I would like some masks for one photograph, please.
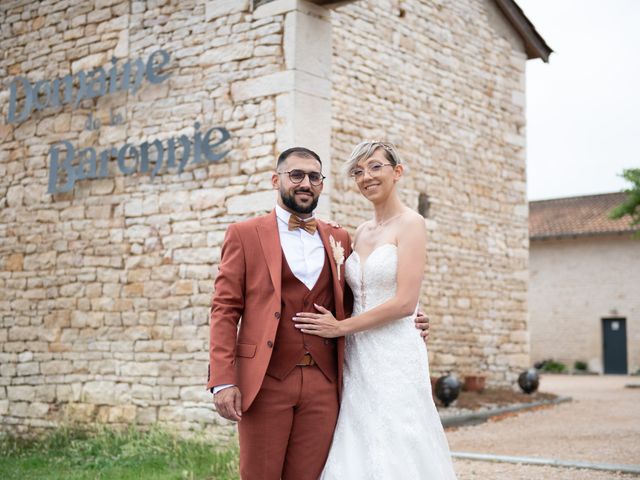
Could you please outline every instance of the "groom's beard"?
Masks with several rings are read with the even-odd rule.
[[[296,200],[295,195],[291,195],[281,189],[280,191],[280,195],[283,202],[286,207],[295,212],[301,214],[307,214],[312,213],[315,209],[319,200],[319,196],[314,196],[312,203],[306,206],[301,204]],[[309,192],[313,197],[313,192],[309,189],[302,188],[295,191],[298,192]]]

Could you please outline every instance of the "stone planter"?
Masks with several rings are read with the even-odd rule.
[[[431,387],[432,397],[434,401],[435,402],[437,398],[435,394],[435,391],[436,383],[439,377],[435,376],[430,376],[430,381]]]
[[[485,384],[486,376],[482,375],[468,375],[464,377],[463,391],[477,392],[479,393],[484,390]]]

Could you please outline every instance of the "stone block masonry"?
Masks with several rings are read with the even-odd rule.
[[[0,197],[3,201],[0,216],[0,424],[19,431],[48,427],[65,420],[103,422],[116,425],[163,423],[178,430],[212,428],[227,423],[215,414],[209,393],[205,391],[208,361],[208,315],[221,245],[228,223],[270,210],[273,199],[269,177],[276,153],[276,94],[234,100],[233,86],[283,70],[283,15],[253,18],[247,1],[203,2],[54,2],[3,2],[0,9],[2,51],[9,53],[0,60]],[[105,164],[106,176],[94,179],[77,178],[64,193],[48,194],[49,149],[66,141],[78,154],[89,147],[98,152],[117,146],[160,142],[165,147],[175,138],[192,139],[222,125],[229,131],[225,157],[211,163],[203,144],[201,162],[193,162],[194,151],[179,169],[183,151],[176,155],[175,168],[152,173],[134,172],[126,176],[116,168],[115,159]],[[91,72],[97,67],[148,58],[160,48],[171,55],[161,73],[168,76],[161,82],[142,81],[138,86],[79,101],[77,105],[50,105],[10,124],[10,81],[20,77],[36,82]],[[20,114],[26,98],[17,91],[14,117]],[[219,141],[222,135],[214,131],[209,142]],[[63,148],[59,155],[61,164],[67,154]],[[256,204],[256,195],[266,199]]]
[[[336,221],[351,228],[372,216],[372,210],[342,170],[342,164],[356,144],[364,139],[379,139],[396,144],[409,169],[401,185],[403,198],[416,210],[422,193],[431,204],[426,219],[428,231],[427,262],[421,303],[431,317],[433,333],[429,346],[432,375],[439,375],[449,370],[460,374],[485,373],[489,384],[513,386],[519,372],[530,364],[527,325],[528,239],[524,136],[525,116],[524,102],[525,54],[521,41],[491,0],[448,2],[410,0],[406,1],[354,2],[333,11],[332,105],[333,211]]]
[[[524,49],[490,0],[437,1],[356,1],[331,10],[300,0],[277,0],[254,7],[248,0],[167,2],[117,0],[24,2],[0,2],[0,79],[0,428],[21,431],[49,427],[65,420],[108,423],[114,425],[162,423],[175,430],[205,429],[219,435],[232,430],[214,412],[210,394],[206,391],[209,308],[223,240],[228,224],[272,209],[271,173],[278,151],[295,143],[311,147],[322,155],[328,179],[320,212],[352,229],[372,213],[341,168],[341,163],[361,139],[380,138],[396,143],[410,168],[401,191],[410,206],[428,204],[429,245],[422,303],[432,319],[432,372],[487,372],[489,384],[510,384],[529,362],[526,309],[528,243],[524,151]],[[106,162],[107,175],[101,178],[78,178],[67,192],[48,193],[51,145],[67,141],[78,152],[91,147],[98,153],[119,146],[195,138],[198,123],[202,134],[218,125],[229,131],[225,157],[215,162],[185,162],[182,169],[122,174],[114,161]],[[159,48],[171,53],[162,83],[142,82],[135,92],[130,89],[68,105],[36,109],[21,122],[8,123],[11,80],[19,76],[35,82],[91,71],[110,62],[146,59]]]

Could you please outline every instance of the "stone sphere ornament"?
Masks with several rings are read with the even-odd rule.
[[[438,379],[435,386],[435,392],[436,396],[442,403],[446,407],[447,407],[458,398],[461,388],[461,383],[456,376],[450,373],[448,373]]]
[[[518,384],[524,393],[529,394],[533,393],[538,389],[539,385],[539,375],[535,369],[530,369],[521,373],[518,378]]]

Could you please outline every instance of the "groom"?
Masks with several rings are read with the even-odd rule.
[[[230,225],[224,240],[210,316],[210,368],[208,386],[213,392],[216,409],[221,416],[238,422],[240,445],[240,472],[243,480],[317,480],[326,461],[338,414],[345,338],[327,339],[302,333],[295,328],[292,319],[298,312],[314,310],[314,304],[323,305],[340,321],[351,314],[352,293],[345,285],[344,262],[351,252],[350,238],[345,230],[314,219],[313,213],[323,188],[322,162],[316,152],[296,146],[281,153],[272,180],[273,187],[279,191],[276,208],[270,214]],[[423,318],[415,324],[428,331],[428,322]]]

